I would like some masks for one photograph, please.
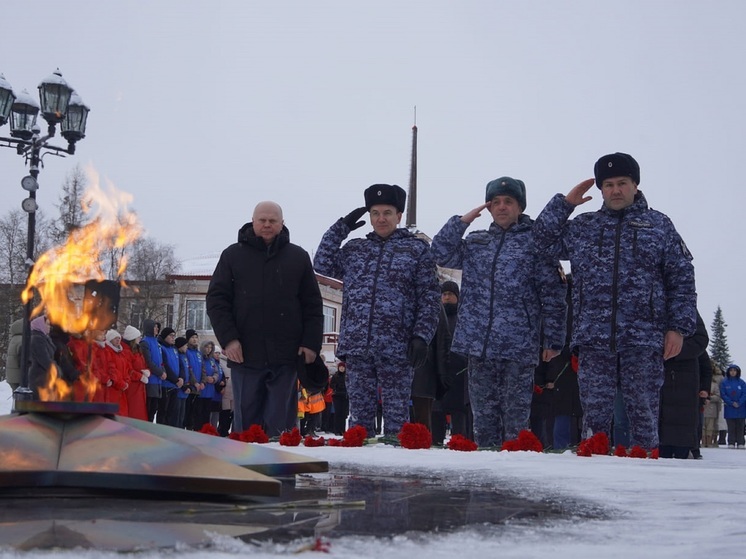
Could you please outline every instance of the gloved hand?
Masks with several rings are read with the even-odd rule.
[[[149,369],[141,369],[141,372],[147,379],[150,375],[151,374]]]
[[[427,361],[428,345],[422,338],[415,336],[409,342],[407,353],[407,358],[413,368],[417,369],[423,365]]]
[[[358,221],[363,214],[367,211],[365,207],[361,207],[356,209],[351,212],[346,216],[342,218],[342,221],[349,227],[350,231],[356,230],[364,225],[365,221],[362,220]]]
[[[146,375],[144,372],[141,376],[140,381],[141,382],[145,384],[148,384],[149,380],[149,375]]]

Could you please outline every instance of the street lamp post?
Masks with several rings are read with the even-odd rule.
[[[0,145],[15,149],[29,167],[29,174],[21,180],[22,188],[28,192],[28,197],[22,201],[21,207],[28,215],[26,265],[28,278],[34,263],[34,251],[37,202],[36,197],[39,170],[44,156],[49,153],[63,157],[67,154],[74,154],[76,142],[84,138],[89,109],[64,79],[58,69],[39,84],[39,103],[24,89],[18,96],[0,72],[0,127],[10,120],[10,138],[0,137]],[[17,399],[30,399],[33,393],[28,387],[28,374],[30,351],[30,317],[33,303],[30,299],[24,306],[24,319],[21,355],[22,383],[13,396]],[[68,143],[67,149],[49,144],[49,140],[55,136],[57,123],[60,125],[61,133]],[[39,112],[48,124],[47,135],[41,136],[41,127],[36,122]]]

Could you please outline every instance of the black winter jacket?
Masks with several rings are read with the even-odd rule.
[[[323,328],[322,298],[308,252],[289,242],[289,232],[286,226],[268,247],[263,240],[254,234],[252,223],[247,223],[239,230],[238,241],[223,251],[212,277],[206,299],[207,310],[217,339],[224,348],[234,339],[241,342],[245,366],[261,366],[296,363],[299,346],[306,347],[318,353],[321,348]],[[229,361],[228,367],[237,365]]]

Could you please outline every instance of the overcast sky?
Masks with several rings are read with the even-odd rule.
[[[670,215],[695,257],[700,311],[709,327],[717,306],[722,305],[733,359],[746,358],[746,299],[744,295],[743,207],[746,200],[739,166],[746,156],[746,75],[744,69],[746,2],[685,0],[617,2],[579,1],[311,1],[68,1],[37,0],[31,9],[23,2],[4,3],[0,71],[17,91],[27,87],[35,96],[38,83],[57,68],[91,108],[87,135],[72,158],[46,157],[37,199],[52,214],[62,180],[75,164],[92,164],[103,177],[134,196],[134,205],[149,235],[176,247],[179,258],[217,253],[231,243],[259,200],[272,199],[282,204],[292,240],[313,253],[325,229],[336,219],[363,204],[362,190],[376,181],[408,185],[414,106],[419,130],[418,227],[431,236],[455,213],[461,214],[482,203],[485,183],[506,174],[526,181],[529,216],[535,217],[555,192],[564,192],[591,175],[595,160],[606,152],[625,151],[641,163],[641,188],[652,207]],[[8,149],[1,149],[0,173],[6,207],[17,207],[25,195],[19,184],[25,172],[22,159]],[[597,193],[584,209],[598,209],[602,197]],[[471,229],[489,225],[486,212]]]

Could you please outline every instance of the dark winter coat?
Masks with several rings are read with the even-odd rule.
[[[439,399],[442,409],[447,413],[454,411],[465,411],[469,402],[468,385],[468,360],[463,356],[451,351],[452,343],[457,321],[457,308],[449,308],[444,305],[436,333],[432,342],[433,352],[437,373],[445,393]]]
[[[436,268],[427,243],[403,228],[396,229],[386,240],[372,232],[362,239],[353,239],[339,247],[351,230],[342,220],[338,220],[324,235],[314,258],[314,266],[317,272],[344,282],[340,333],[337,356],[377,354],[401,360],[406,358],[409,341],[416,336],[429,343],[437,327],[440,295],[436,274]]]
[[[22,376],[21,359],[21,354],[23,334],[23,319],[18,319],[11,324],[10,329],[10,337],[8,347],[6,367],[6,379],[9,384],[16,384],[20,385],[23,381]]]
[[[746,382],[741,377],[740,371],[736,377],[731,377],[728,372],[720,385],[720,392],[723,404],[724,415],[725,419],[735,419],[746,418]],[[738,407],[733,406],[737,401]]]
[[[269,246],[255,234],[251,223],[247,223],[239,230],[237,242],[224,250],[213,273],[206,298],[207,311],[216,336],[223,348],[235,339],[241,342],[245,365],[258,367],[296,363],[299,347],[306,347],[318,353],[321,348],[323,325],[322,298],[308,253],[300,247],[289,242],[289,230],[285,226]],[[236,365],[230,361],[228,367]]]
[[[39,331],[33,330],[31,332],[29,345],[30,351],[30,357],[29,376],[28,380],[29,388],[33,390],[37,396],[40,387],[45,386],[50,371],[53,367],[58,377],[61,377],[61,370],[54,359],[55,345],[49,336]]]
[[[702,388],[700,365],[700,356],[705,352],[709,339],[705,325],[697,312],[697,328],[694,334],[685,338],[681,351],[677,356],[666,361],[664,365],[665,375],[660,395],[661,399],[659,425],[660,445],[683,447],[692,449],[697,448],[700,403],[699,392]],[[711,370],[708,366],[704,374],[711,374]],[[705,390],[709,390],[709,383],[708,379]]]
[[[346,378],[346,372],[341,372],[337,371],[334,375],[331,376],[330,383],[330,387],[333,392],[333,396],[342,396],[347,397]]]
[[[543,319],[546,342],[545,347],[562,347],[565,341],[566,319],[565,285],[560,281],[558,260],[539,255],[535,249],[531,232],[534,222],[526,215],[521,215],[518,223],[506,230],[493,223],[488,230],[476,231],[461,239],[469,224],[462,222],[459,216],[453,216],[434,237],[431,249],[439,266],[463,270],[458,319],[451,351],[483,359],[504,359],[527,365],[537,365],[540,346],[540,331]]]
[[[574,319],[573,346],[609,348],[613,351],[624,348],[653,347],[662,349],[665,332],[674,329],[687,337],[696,331],[696,292],[692,257],[669,218],[663,214],[649,208],[642,192],[638,191],[632,206],[616,211],[604,206],[596,212],[583,213],[568,221],[575,208],[560,193],[552,199],[537,218],[533,231],[537,247],[554,257],[570,261],[573,275],[573,303]]]

